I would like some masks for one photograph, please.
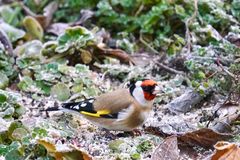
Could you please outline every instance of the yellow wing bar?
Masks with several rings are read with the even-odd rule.
[[[92,113],[84,111],[82,111],[79,113],[86,115],[94,117],[101,117],[102,115],[106,115],[110,114],[110,111],[108,110],[99,110],[101,111],[97,111],[97,113]]]

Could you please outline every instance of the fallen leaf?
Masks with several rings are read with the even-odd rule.
[[[52,1],[54,2],[50,2],[44,9],[44,14],[43,12],[44,17],[44,21],[41,22],[43,23],[41,23],[43,27],[44,28],[48,27],[51,21],[52,21],[53,15],[56,11],[58,8],[58,2],[56,1]]]
[[[81,58],[84,64],[89,64],[92,60],[92,55],[89,51],[85,50],[82,49],[81,52]]]
[[[211,160],[239,160],[240,158],[240,148],[235,144],[224,141],[219,141],[218,143],[214,145],[214,147],[216,150],[216,152],[212,155]]]
[[[59,35],[63,33],[64,33],[64,32],[69,26],[69,24],[65,23],[54,23],[52,24],[48,27],[46,31],[49,33],[51,33],[55,35]]]
[[[94,16],[95,13],[91,10],[87,9],[82,9],[80,12],[81,16],[80,14],[81,17],[78,21],[73,23],[73,25],[81,25],[89,19]]]
[[[179,156],[179,152],[180,152],[178,148],[177,137],[175,136],[170,136],[172,137],[167,137],[155,150],[152,156],[152,160],[178,160]]]
[[[78,148],[72,145],[68,144],[55,144],[51,142],[49,141],[51,140],[41,139],[39,141],[38,139],[38,144],[40,144],[44,146],[50,155],[51,155],[56,158],[54,159],[61,160],[66,160],[64,159],[71,160],[77,160],[75,159],[82,160],[91,160],[92,158],[86,153],[82,151]]]
[[[40,58],[41,55],[39,54],[42,52],[40,52],[42,48],[42,44],[43,45],[41,41],[37,40],[33,40],[28,42],[27,42],[21,45],[19,45],[15,48],[13,52],[14,52],[15,55],[21,58],[27,58],[36,59]]]
[[[196,146],[201,146],[205,148],[210,148],[217,142],[223,140],[225,140],[232,137],[232,135],[230,134],[219,133],[211,129],[205,128],[204,128],[191,132],[178,136],[179,143],[180,141],[182,145]]]
[[[120,49],[115,49],[105,48],[101,46],[103,45],[97,45],[97,47],[99,50],[98,54],[103,54],[101,55],[107,56],[118,59],[123,63],[134,63],[129,55],[124,51]]]
[[[42,40],[44,33],[43,29],[39,22],[33,17],[29,16],[26,16],[23,21],[23,24],[26,29],[28,34],[30,35],[32,39],[37,39]]]

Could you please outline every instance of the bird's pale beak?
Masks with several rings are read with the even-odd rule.
[[[161,93],[162,91],[161,87],[159,86],[155,86],[153,93],[154,94],[156,95],[157,94]]]

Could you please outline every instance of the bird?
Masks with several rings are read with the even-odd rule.
[[[73,112],[79,114],[83,116],[91,122],[96,125],[100,127],[108,130],[123,131],[132,131],[138,127],[142,125],[149,115],[149,112],[152,110],[153,102],[157,94],[161,92],[161,88],[156,81],[149,79],[143,79],[145,80],[131,81],[127,88],[121,88],[111,92],[104,93],[97,97],[93,98],[86,99],[79,102],[75,102],[63,103],[61,107],[55,108],[57,107],[45,109],[48,111],[58,111],[60,110]]]

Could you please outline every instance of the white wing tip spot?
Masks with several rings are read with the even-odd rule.
[[[88,103],[84,103],[80,104],[81,107],[85,107],[87,104]]]
[[[88,101],[90,102],[88,103],[93,103],[94,101],[94,99],[92,99]]]
[[[76,105],[71,108],[79,110],[79,106],[77,105]]]

